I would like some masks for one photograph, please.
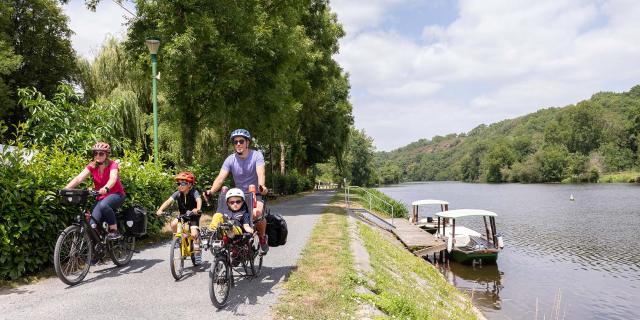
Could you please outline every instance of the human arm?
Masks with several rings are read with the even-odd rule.
[[[119,170],[117,167],[113,167],[110,171],[109,179],[105,185],[99,190],[98,189],[99,194],[103,195],[108,193],[111,188],[115,185],[118,178]]]
[[[265,172],[265,168],[264,164],[260,165],[256,165],[256,171],[258,178],[259,190],[260,194],[264,196],[268,193],[268,189],[265,184],[266,182]]]
[[[86,168],[85,168],[65,186],[64,189],[70,189],[74,188],[83,182],[90,173],[90,171]]]
[[[218,191],[222,186],[229,173],[229,171],[224,169],[221,169],[218,175],[212,184],[212,186],[209,190],[208,192],[210,193],[214,193]]]
[[[158,216],[162,215],[163,211],[170,205],[174,202],[174,201],[173,197],[169,197],[166,201],[162,203],[162,204],[158,209],[156,213]]]
[[[243,227],[246,233],[253,233],[253,229],[250,225],[245,223],[244,225],[243,223]]]

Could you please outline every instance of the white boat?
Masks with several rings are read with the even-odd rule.
[[[436,211],[432,209],[432,215],[434,212],[443,212],[448,210],[449,202],[442,200],[428,199],[426,200],[419,200],[412,202],[412,213],[410,217],[410,222],[417,225],[421,228],[433,234],[437,230],[434,216],[425,215],[427,214],[420,215],[420,207],[432,207],[436,206]]]
[[[438,219],[436,236],[443,237],[447,240],[447,250],[452,260],[462,263],[480,263],[485,264],[496,263],[499,251],[504,247],[502,238],[496,231],[495,217],[498,215],[491,211],[475,209],[459,209],[436,213]],[[485,233],[484,235],[467,227],[455,224],[458,219],[467,217],[482,217],[485,228]],[[451,223],[446,225],[442,222],[450,219]]]

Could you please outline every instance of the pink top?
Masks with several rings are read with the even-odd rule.
[[[99,190],[106,185],[109,179],[111,170],[119,170],[118,162],[109,160],[109,166],[100,174],[99,169],[90,164],[85,167],[88,169],[92,175],[94,183],[94,189]],[[119,175],[114,185],[107,194],[98,196],[96,200],[101,200],[111,194],[117,193],[125,195],[123,187],[121,183]]]

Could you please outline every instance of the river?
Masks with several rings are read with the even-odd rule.
[[[450,209],[486,209],[497,213],[497,231],[504,235],[505,247],[499,255],[497,265],[472,268],[452,263],[449,268],[439,266],[442,273],[457,287],[472,294],[474,303],[488,319],[606,319],[640,319],[640,186],[631,184],[585,184],[577,185],[555,184],[475,184],[452,182],[431,182],[427,183],[409,183],[378,188],[387,195],[406,204],[410,212],[410,202],[421,199],[437,199],[450,201]],[[457,224],[464,225],[466,220],[461,219]],[[483,228],[473,228],[483,233]],[[573,194],[575,201],[568,200]]]

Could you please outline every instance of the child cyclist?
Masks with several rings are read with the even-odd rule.
[[[245,198],[244,192],[238,188],[233,188],[228,190],[225,197],[227,206],[231,214],[215,213],[209,226],[210,229],[215,230],[220,223],[227,221],[233,221],[234,226],[227,235],[231,238],[233,238],[238,235],[242,235],[243,231],[249,233],[253,233],[253,229],[251,226],[251,213],[244,204]]]
[[[179,210],[181,215],[185,214],[189,211],[193,212],[189,217],[185,217],[184,220],[189,222],[191,235],[194,239],[194,250],[196,253],[196,263],[201,263],[201,254],[199,246],[200,242],[198,231],[199,225],[199,221],[201,216],[202,200],[199,192],[194,188],[195,176],[190,172],[181,172],[175,176],[177,187],[177,191],[172,194],[158,209],[156,213],[158,216],[162,215],[163,211],[175,201],[177,201]],[[171,221],[171,227],[174,233],[177,232],[178,219],[176,218]]]

